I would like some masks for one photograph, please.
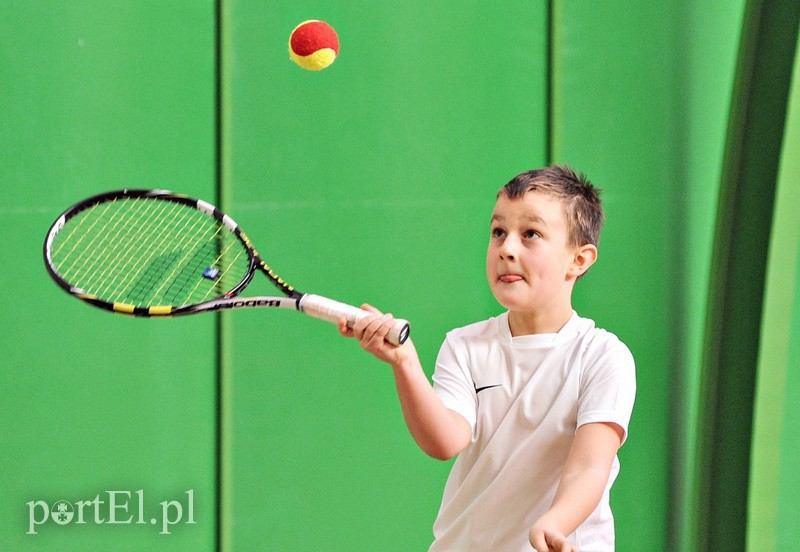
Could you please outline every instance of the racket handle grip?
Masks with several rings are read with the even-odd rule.
[[[299,310],[312,317],[335,323],[344,316],[347,320],[348,326],[352,327],[356,322],[365,317],[373,314],[365,310],[321,296],[306,293],[299,301]],[[402,345],[408,337],[410,329],[409,323],[402,319],[396,319],[395,323],[384,340],[394,345]]]

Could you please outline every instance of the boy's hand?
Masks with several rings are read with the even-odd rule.
[[[362,304],[360,308],[375,314],[358,321],[352,328],[348,328],[345,318],[341,318],[337,324],[340,334],[346,337],[353,337],[357,338],[361,347],[381,360],[395,366],[401,364],[407,357],[407,351],[412,347],[410,338],[401,346],[393,345],[385,341],[385,337],[392,328],[395,322],[394,317],[390,314],[383,314],[377,309],[368,304]]]
[[[554,523],[543,517],[534,524],[529,533],[529,540],[531,544],[537,552],[579,552],[577,547],[571,544]]]

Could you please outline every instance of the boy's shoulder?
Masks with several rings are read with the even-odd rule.
[[[498,324],[499,320],[503,319],[506,313],[461,327],[458,327],[448,331],[446,335],[448,339],[454,339],[474,337],[490,337],[497,334],[499,326]]]
[[[605,355],[611,353],[632,358],[632,354],[626,344],[614,333],[598,326],[592,319],[579,317],[582,323],[582,330],[579,334],[578,338],[578,342],[585,358],[589,361],[593,359],[598,360]]]

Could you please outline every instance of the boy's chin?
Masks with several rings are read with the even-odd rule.
[[[528,310],[527,306],[506,296],[498,296],[498,294],[493,294],[496,300],[501,306],[510,311],[523,311]]]
[[[535,298],[529,296],[525,297],[518,297],[510,296],[507,294],[501,294],[493,293],[496,301],[503,307],[509,311],[524,315],[536,313],[538,311]]]

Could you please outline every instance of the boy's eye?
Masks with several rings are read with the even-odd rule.
[[[500,228],[493,228],[491,231],[491,236],[495,238],[502,238],[505,234],[505,232]]]
[[[534,230],[528,230],[523,233],[523,237],[527,239],[532,239],[537,237],[540,235]]]

